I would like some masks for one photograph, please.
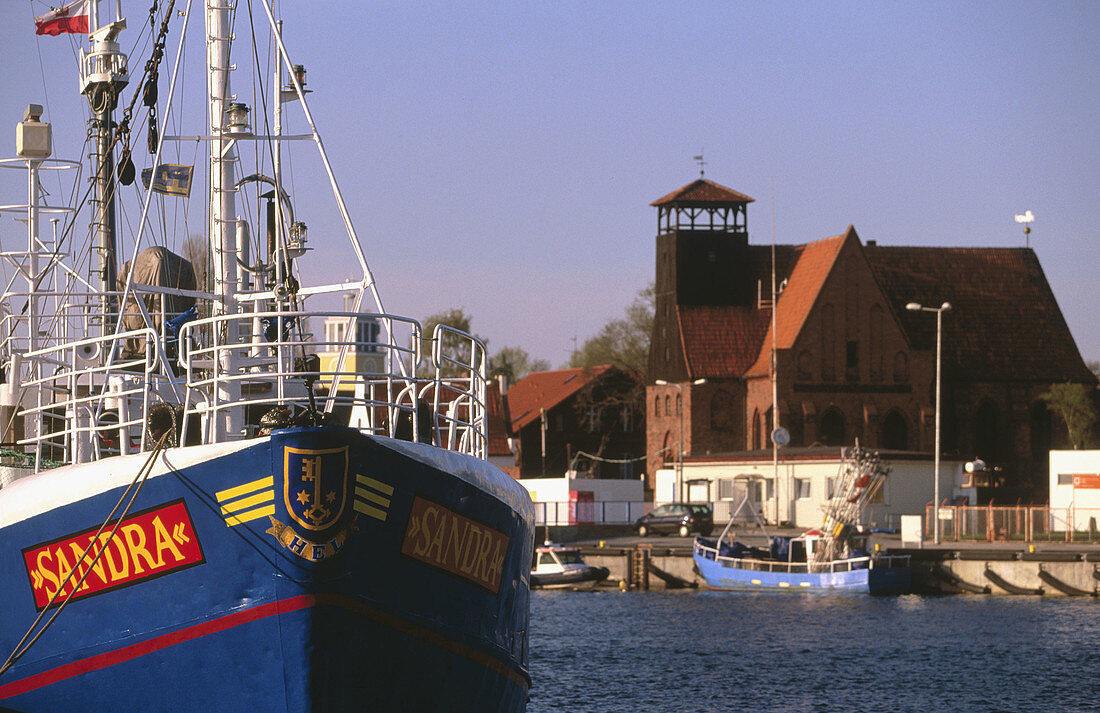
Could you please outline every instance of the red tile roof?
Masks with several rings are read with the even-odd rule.
[[[930,350],[935,348],[935,314],[907,312],[905,304],[914,301],[933,307],[949,301],[954,308],[943,316],[944,369],[946,377],[988,381],[993,380],[1078,381],[1096,383],[1078,350],[1034,252],[1025,248],[950,248],[867,245],[860,248],[914,349]],[[678,315],[685,360],[690,378],[767,376],[771,341],[770,310],[751,307],[680,307]],[[777,278],[788,282],[778,301],[777,347],[786,350],[793,346],[844,246],[860,239],[851,226],[846,233],[799,246],[776,246]],[[750,271],[753,281],[770,282],[770,246],[749,246]]]
[[[701,207],[753,202],[752,198],[709,180],[700,178],[654,201],[649,205],[656,206],[670,204]]]
[[[790,271],[785,277],[787,285],[778,298],[776,348],[787,349],[792,347],[817,300],[827,278],[835,265],[837,257],[846,241],[859,239],[850,225],[845,234],[822,239],[796,248],[791,262]],[[770,318],[768,313],[767,329],[763,337],[758,357],[747,371],[747,376],[767,376],[770,372],[770,352],[772,341]]]
[[[506,401],[502,398],[499,382],[494,379],[488,382],[486,388],[486,401],[488,440],[488,456],[507,456],[512,454],[508,444],[508,424],[509,420]]]
[[[679,323],[689,379],[741,376],[754,362],[760,353],[762,340],[768,328],[771,311],[745,307],[727,306],[702,307],[694,306],[679,306],[678,311]]]
[[[611,365],[603,365],[590,368],[578,368],[532,373],[509,388],[507,395],[507,404],[511,419],[511,432],[515,433],[538,418],[543,409],[549,410],[577,392],[586,385],[614,367]]]
[[[906,303],[915,302],[934,308],[948,301],[953,309],[943,314],[944,373],[949,377],[986,381],[995,380],[1080,381],[1096,383],[1080,354],[1033,250],[1026,248],[956,248],[865,246],[863,250],[914,349],[935,349],[936,315],[905,310]]]

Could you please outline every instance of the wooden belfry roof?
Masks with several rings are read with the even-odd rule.
[[[710,207],[724,205],[749,203],[755,201],[752,198],[709,180],[700,178],[654,201],[649,205],[658,207],[669,205],[688,207]]]

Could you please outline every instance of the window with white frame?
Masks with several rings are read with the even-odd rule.
[[[589,406],[586,422],[586,428],[588,432],[593,433],[600,431],[600,411],[598,407],[594,406]]]
[[[811,496],[811,478],[795,478],[794,483],[795,497],[798,499],[809,499]]]
[[[718,500],[726,499],[729,500],[734,498],[734,488],[735,480],[731,478],[723,478],[718,480]]]
[[[634,427],[633,408],[628,404],[621,406],[620,415],[621,430],[625,433],[632,432]]]

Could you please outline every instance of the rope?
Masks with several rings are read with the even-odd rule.
[[[114,508],[92,538],[72,569],[27,631],[0,669],[0,676],[9,670],[39,639],[55,621],[80,588],[111,542],[132,507],[150,472],[157,456],[164,450],[168,432],[164,432],[145,462],[120,497]],[[107,538],[100,547],[80,578],[49,619],[38,629],[39,625],[46,614],[55,603],[59,595],[69,583],[90,551],[99,541],[99,536],[110,522],[129,495],[129,499]]]
[[[644,455],[639,457],[624,459],[611,459],[602,457],[582,451],[577,451],[574,461],[582,456],[586,457],[594,461],[610,463],[616,463],[620,464],[627,463],[632,463],[645,460],[649,457]]]

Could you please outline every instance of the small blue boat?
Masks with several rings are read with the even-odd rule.
[[[761,591],[846,591],[876,594],[895,594],[908,592],[911,584],[910,557],[867,552],[867,539],[858,523],[866,505],[878,490],[890,469],[880,462],[877,454],[860,449],[858,445],[845,451],[845,463],[838,478],[838,494],[826,505],[825,522],[821,531],[809,531],[797,537],[771,536],[768,548],[752,547],[728,539],[733,519],[715,541],[698,536],[694,541],[693,556],[696,567],[709,586],[715,589]],[[739,508],[752,505],[747,499]]]
[[[710,587],[717,589],[761,591],[765,590],[824,591],[842,590],[875,594],[897,594],[909,591],[911,574],[909,556],[873,555],[859,549],[852,549],[850,556],[816,563],[812,558],[814,545],[820,545],[824,538],[819,534],[807,533],[795,538],[772,536],[769,549],[749,547],[737,542],[728,543],[696,537],[693,555],[697,568]]]

